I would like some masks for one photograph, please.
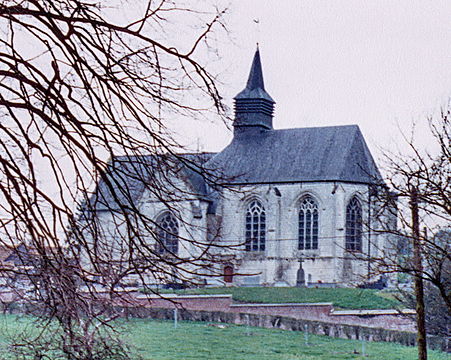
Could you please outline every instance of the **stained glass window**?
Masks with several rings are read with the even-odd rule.
[[[355,251],[362,251],[362,209],[361,205],[359,201],[355,196],[349,202],[346,209],[346,237],[345,246],[346,250]]]
[[[316,201],[310,196],[306,196],[302,198],[299,209],[299,221],[298,248],[299,250],[303,250],[318,249],[318,236],[319,226],[318,205]]]
[[[158,250],[160,254],[168,253],[171,254],[177,254],[178,250],[178,237],[179,229],[177,220],[171,212],[167,211],[160,216],[157,221],[157,232]]]
[[[245,222],[245,247],[246,251],[265,251],[266,231],[266,215],[265,210],[261,203],[257,200],[253,200],[248,206],[246,211]]]

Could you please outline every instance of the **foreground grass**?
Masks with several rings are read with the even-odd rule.
[[[381,291],[370,289],[346,288],[309,288],[281,287],[277,288],[271,287],[222,287],[218,288],[206,288],[179,290],[175,292],[179,294],[232,294],[234,300],[238,302],[251,303],[305,303],[328,302],[333,303],[335,307],[345,309],[388,309],[400,306],[399,302],[392,298],[385,296]],[[164,292],[174,292],[173,290],[164,290]]]
[[[123,340],[131,345],[130,354],[133,358],[145,360],[215,360],[313,360],[345,359],[398,360],[416,360],[416,348],[387,343],[365,343],[365,358],[362,353],[362,342],[358,341],[331,338],[324,336],[308,335],[308,341],[306,346],[304,333],[279,330],[273,330],[224,324],[225,328],[218,328],[207,323],[189,322],[179,322],[176,329],[171,321],[157,321],[145,319],[133,319],[129,321],[122,320],[116,321],[115,326],[123,335]],[[25,329],[30,333],[30,341],[36,332],[32,318],[18,318],[14,316],[2,316],[0,322],[0,359],[12,359],[7,342],[16,334],[20,334]],[[447,354],[434,351],[430,351],[429,360],[450,360]]]
[[[135,320],[123,325],[129,333],[129,339],[136,347],[136,352],[147,360],[197,359],[202,360],[213,359],[236,360],[295,360],[299,359],[308,360],[352,359],[393,360],[403,360],[416,359],[416,348],[408,347],[387,343],[365,343],[365,358],[362,354],[362,343],[358,341],[331,338],[324,336],[308,335],[308,345],[305,345],[304,333],[279,330],[273,330],[230,325],[223,329],[209,326],[204,323],[181,322],[175,330],[172,322],[164,321]],[[442,360],[449,359],[445,353],[431,352],[429,359],[434,360]]]

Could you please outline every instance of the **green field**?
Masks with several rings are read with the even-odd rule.
[[[115,325],[124,335],[123,339],[131,345],[131,353],[136,359],[151,360],[211,360],[215,359],[232,360],[308,360],[353,359],[392,360],[403,360],[416,359],[416,348],[387,343],[365,343],[365,357],[362,356],[362,342],[358,341],[329,338],[330,337],[309,335],[306,346],[304,333],[279,330],[274,330],[222,324],[226,328],[218,328],[207,323],[187,322],[180,322],[175,330],[172,321],[157,321],[142,319],[116,321]],[[31,323],[30,319],[24,318],[17,320],[12,316],[6,316],[0,323],[0,353],[3,359],[7,359],[8,347],[5,342],[8,336],[12,336]],[[434,360],[451,360],[447,354],[431,351],[429,359]]]
[[[219,288],[206,288],[179,290],[175,291],[167,290],[163,292],[175,292],[179,294],[232,294],[233,298],[236,302],[249,303],[305,303],[332,302],[336,308],[349,309],[388,309],[400,306],[399,302],[380,291],[369,289],[345,288],[309,288],[281,287],[277,288],[271,287],[223,287]]]

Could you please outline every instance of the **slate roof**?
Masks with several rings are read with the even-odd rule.
[[[236,132],[233,140],[225,149],[213,157],[205,166],[220,169],[226,177],[233,179],[229,183],[236,184],[248,184],[321,181],[338,181],[369,184],[382,183],[381,177],[358,126],[354,125],[342,126],[318,127],[274,130],[264,130],[257,128],[252,128],[247,131]]]
[[[274,101],[264,88],[264,84],[259,50],[257,48],[252,64],[246,88],[235,97],[234,139],[223,151],[216,153],[181,154],[177,156],[155,155],[127,157],[114,157],[107,167],[107,178],[115,189],[112,193],[105,180],[100,181],[95,194],[90,199],[89,204],[99,210],[109,210],[136,205],[147,187],[154,191],[159,188],[165,191],[163,184],[158,184],[157,172],[165,172],[169,182],[172,175],[185,179],[192,189],[192,195],[210,202],[208,212],[214,213],[219,199],[218,193],[209,188],[203,175],[206,171],[216,173],[222,184],[257,184],[337,181],[368,184],[384,184],[381,177],[358,126],[354,125],[272,130],[272,117]]]
[[[259,128],[250,128],[246,131],[236,132],[233,141],[222,151],[218,153],[183,154],[179,156],[187,162],[171,157],[139,156],[131,157],[117,156],[109,162],[108,177],[115,190],[113,195],[105,181],[100,181],[96,192],[90,200],[91,206],[98,210],[120,209],[121,205],[126,207],[137,204],[147,187],[154,181],[153,175],[156,170],[164,171],[166,166],[171,169],[178,166],[173,162],[179,162],[178,176],[186,180],[193,190],[193,195],[210,202],[209,213],[214,213],[218,199],[218,194],[208,187],[202,174],[204,169],[216,171],[224,184],[257,184],[335,181],[368,184],[383,184],[382,178],[376,166],[358,126],[354,125],[341,126],[317,127],[292,129],[266,130]]]
[[[205,182],[202,176],[202,167],[215,153],[198,153],[196,154],[180,154],[176,156],[151,155],[133,156],[117,156],[110,160],[106,173],[109,186],[105,179],[100,180],[95,192],[90,199],[88,209],[85,205],[83,210],[111,210],[136,206],[146,189],[150,189],[155,192],[155,185],[159,180],[154,176],[158,172],[165,172],[168,179],[176,174],[178,177],[185,179],[192,189],[192,195],[206,199],[209,195],[209,191]],[[110,185],[114,189],[111,191]]]

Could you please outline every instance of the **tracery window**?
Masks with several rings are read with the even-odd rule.
[[[157,230],[158,252],[161,254],[177,254],[178,250],[178,239],[179,229],[178,222],[174,215],[168,211],[159,216],[157,223]]]
[[[245,222],[245,251],[265,251],[266,231],[266,215],[265,210],[261,203],[257,200],[252,200],[248,206],[246,211]]]
[[[355,196],[349,202],[346,209],[346,232],[345,249],[352,251],[362,251],[362,209],[361,205],[359,201]]]
[[[299,219],[298,249],[303,250],[318,249],[318,234],[319,224],[318,205],[312,196],[309,195],[302,198],[299,209]]]

